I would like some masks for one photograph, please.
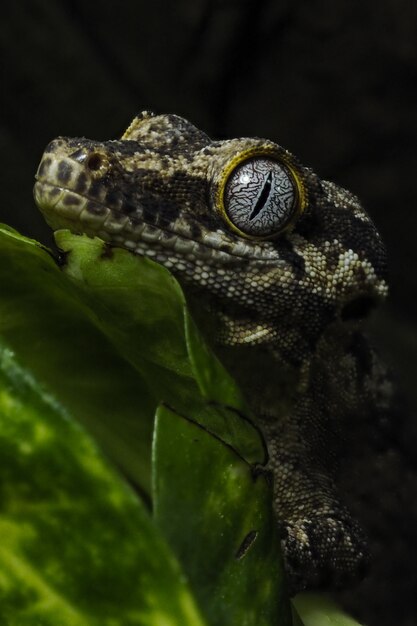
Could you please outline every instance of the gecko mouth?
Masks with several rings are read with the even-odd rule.
[[[104,241],[122,245],[135,251],[140,241],[154,243],[161,239],[161,230],[142,222],[135,227],[131,224],[132,220],[121,212],[116,213],[102,203],[94,201],[70,189],[47,182],[38,180],[34,187],[34,195],[36,203],[43,214],[47,222],[54,230],[66,228],[78,234],[101,237]],[[171,238],[176,237],[172,233]]]
[[[166,254],[170,251],[173,256],[192,259],[200,258],[207,263],[228,264],[247,259],[280,263],[275,251],[262,249],[260,245],[250,246],[244,241],[228,242],[225,250],[224,235],[216,233],[202,233],[202,240],[198,242],[193,239],[187,223],[180,226],[184,232],[175,232],[150,224],[135,216],[123,214],[123,207],[112,208],[72,189],[41,178],[38,173],[34,189],[35,202],[49,225],[55,230],[66,228],[75,233],[96,236],[113,245],[127,249],[139,255],[151,257],[157,260],[163,255],[162,261],[165,265]]]

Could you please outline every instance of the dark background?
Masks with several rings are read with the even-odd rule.
[[[1,194],[0,219],[45,242],[50,241],[50,234],[32,200],[33,177],[45,143],[59,134],[103,139],[118,138],[136,112],[144,109],[182,114],[215,138],[252,135],[270,138],[291,150],[323,178],[331,179],[357,193],[381,230],[389,249],[392,291],[386,310],[375,317],[374,328],[383,350],[394,363],[407,388],[416,398],[417,348],[417,283],[416,198],[417,158],[417,4],[412,0],[296,0],[204,0],[97,2],[78,0],[29,0],[7,4],[2,9],[0,28],[1,90],[0,130],[1,150],[0,186]]]

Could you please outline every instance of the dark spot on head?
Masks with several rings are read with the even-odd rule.
[[[77,178],[76,183],[74,189],[74,191],[80,194],[84,194],[86,192],[87,186],[87,178],[85,174],[86,173],[80,173]]]
[[[126,215],[123,212],[119,210],[113,210],[111,214],[111,221],[116,223],[120,222],[124,223],[126,219]],[[135,223],[139,223],[140,221],[135,219]],[[133,220],[133,218],[131,218],[131,223]],[[107,207],[110,208],[112,207]]]
[[[235,558],[239,560],[243,558],[251,547],[256,539],[259,532],[255,530],[251,530],[245,537],[241,543],[237,551],[236,550]]]
[[[103,189],[103,184],[101,180],[96,180],[91,183],[89,188],[88,191],[88,196],[92,198],[99,198]]]
[[[210,213],[205,212],[207,213],[199,213],[198,217],[200,224],[206,228],[208,230],[216,230],[219,226],[219,218]],[[227,231],[230,237],[230,233]],[[237,240],[238,236],[236,236]]]
[[[105,214],[107,209],[102,205],[92,201],[88,201],[86,205],[86,209],[92,214],[97,215],[101,215]]]
[[[63,184],[67,184],[69,181],[71,177],[73,169],[72,165],[67,161],[63,160],[59,162],[57,170],[57,177],[59,181]]]
[[[54,187],[49,190],[49,197],[52,198],[60,194],[61,193],[61,189],[58,187]]]
[[[374,298],[367,296],[361,296],[354,299],[344,305],[341,311],[341,316],[342,320],[361,319],[367,316],[371,310],[375,307],[376,303]]]
[[[158,203],[158,207],[156,211],[157,217],[156,223],[162,226],[162,222],[167,226],[171,225],[178,219],[180,212],[180,205],[173,200],[169,199],[163,199]]]
[[[302,256],[295,252],[291,243],[288,239],[284,238],[280,238],[276,243],[276,248],[279,254],[281,259],[288,262],[294,272],[296,280],[301,280],[305,275],[305,262]]]
[[[308,212],[310,213],[301,216],[293,231],[310,241],[317,236],[321,237],[323,233],[323,227],[321,221],[318,216],[316,212]]]
[[[123,212],[128,215],[133,213],[137,211],[138,207],[138,203],[129,198],[125,198],[123,201],[122,208]]]
[[[71,205],[76,206],[78,206],[81,202],[81,201],[80,197],[74,194],[70,193],[66,193],[63,199],[63,204],[71,206]]]
[[[115,189],[112,189],[106,193],[106,196],[105,201],[108,207],[117,206],[118,208],[121,203],[122,197],[122,196],[119,190]]]
[[[191,222],[190,225],[191,235],[194,240],[201,240],[202,230],[200,226],[195,222]]]

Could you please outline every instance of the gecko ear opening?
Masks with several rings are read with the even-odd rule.
[[[371,311],[375,308],[377,303],[374,297],[362,295],[346,303],[343,307],[341,311],[341,319],[345,321],[348,320],[353,320],[362,319],[368,316]]]

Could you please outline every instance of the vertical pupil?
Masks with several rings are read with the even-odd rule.
[[[253,209],[249,217],[249,220],[252,220],[257,217],[257,216],[265,205],[269,197],[271,189],[272,183],[272,175],[273,177],[272,171],[270,171],[264,182],[263,188]]]

